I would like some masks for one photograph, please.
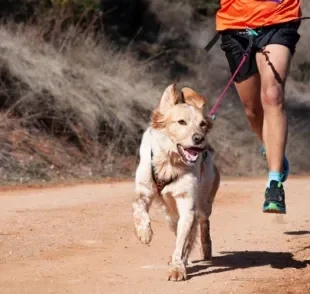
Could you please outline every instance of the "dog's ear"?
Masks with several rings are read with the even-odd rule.
[[[178,103],[179,98],[176,87],[176,84],[172,84],[166,88],[161,98],[159,103],[158,108],[161,113],[163,113],[172,106]]]
[[[203,116],[207,118],[210,116],[208,115],[209,113],[209,108],[207,104],[208,103],[205,103],[202,108],[203,112]]]
[[[211,116],[209,114],[209,109],[206,103],[203,106],[202,110],[204,118],[206,119],[207,123],[207,132],[209,132],[213,127],[213,120]]]
[[[182,91],[184,98],[186,104],[192,105],[198,108],[203,108],[206,103],[207,105],[207,99],[202,96],[190,88],[186,87],[182,89]]]
[[[158,105],[152,113],[151,124],[151,126],[155,129],[161,129],[165,128],[166,124],[166,113],[168,109],[172,106],[177,104],[179,99],[179,95],[177,94],[176,85],[177,84],[172,84],[166,88],[160,100]]]

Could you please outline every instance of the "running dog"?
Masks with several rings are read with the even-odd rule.
[[[152,235],[151,220],[148,212],[151,205],[154,200],[160,201],[163,208],[170,228],[176,234],[176,246],[169,265],[168,280],[177,281],[186,280],[186,265],[200,226],[200,236],[203,259],[210,260],[212,255],[209,218],[211,214],[213,202],[220,183],[220,176],[208,146],[207,135],[212,126],[212,120],[206,114],[207,100],[190,88],[183,88],[180,94],[177,93],[176,84],[171,84],[164,92],[157,107],[153,112],[150,125],[143,134],[139,152],[140,160],[136,171],[135,184],[136,193],[132,203],[134,224],[136,235],[141,242],[145,244],[151,243]]]

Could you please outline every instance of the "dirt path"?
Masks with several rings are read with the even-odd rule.
[[[223,181],[214,208],[211,220],[214,255],[213,263],[207,266],[200,262],[198,247],[194,252],[188,282],[175,283],[166,281],[167,261],[174,248],[174,237],[165,224],[162,214],[156,209],[151,210],[155,235],[150,246],[144,246],[137,241],[132,229],[131,208],[130,204],[133,193],[133,183],[127,183],[96,185],[86,185],[64,188],[52,188],[36,190],[21,190],[0,192],[0,294],[40,293],[92,293],[247,293],[310,293],[310,190],[309,179],[291,179],[286,186],[288,212],[287,216],[264,215],[261,211],[264,180]]]

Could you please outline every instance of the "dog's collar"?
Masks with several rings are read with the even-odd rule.
[[[153,158],[153,152],[151,149],[151,166],[152,176],[157,188],[159,196],[160,195],[161,195],[162,190],[168,185],[175,181],[177,178],[178,177],[172,178],[169,180],[168,181],[162,180],[159,178],[155,170],[155,168],[152,162]],[[208,157],[208,151],[204,152],[203,153],[203,161],[206,161]],[[210,150],[211,150],[213,151],[214,150],[210,148]]]
[[[159,178],[157,172],[156,174],[155,168],[152,162],[153,156],[153,152],[151,149],[151,164],[152,176],[157,188],[159,196],[160,195],[161,195],[162,190],[168,185],[175,181],[177,178],[178,177],[172,178],[170,180],[166,181]]]

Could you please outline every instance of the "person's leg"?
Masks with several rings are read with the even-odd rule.
[[[241,82],[235,84],[239,97],[243,105],[246,116],[249,124],[251,128],[256,134],[262,143],[263,144],[263,132],[264,111],[262,106],[261,97],[261,81],[258,72],[249,78]],[[286,157],[284,155],[283,162],[283,166],[281,176],[281,181],[283,182],[287,179],[289,171],[289,163]],[[262,150],[263,153],[266,157],[266,151],[264,145],[263,145]]]
[[[269,179],[267,185],[269,189],[266,190],[267,195],[272,189],[272,197],[264,203],[264,212],[275,212],[286,213],[284,198],[284,191],[281,182],[281,175],[283,168],[283,161],[287,137],[287,118],[284,103],[284,94],[286,78],[289,70],[291,59],[291,53],[290,49],[282,45],[274,44],[269,44],[261,52],[257,53],[256,59],[261,78],[261,99],[264,112],[263,129],[263,139],[265,147],[269,171]]]
[[[258,75],[257,61],[252,56],[242,67],[235,80],[235,84],[240,98],[243,104],[247,118],[252,129],[257,135],[262,142],[263,140],[264,111],[262,105],[262,101],[260,96],[261,92],[261,81],[259,73]],[[221,46],[226,55],[230,68],[232,75],[240,63],[244,52],[240,47],[247,48],[248,43],[245,38],[229,34],[223,36]],[[279,31],[271,36],[267,36],[267,42],[287,42],[287,46],[290,50],[292,55],[298,39],[296,28],[286,28]],[[284,171],[281,175],[282,183],[286,180],[288,173],[288,160],[283,156],[280,165],[280,171],[276,171],[278,179],[282,166],[283,161]],[[276,191],[277,196],[281,195],[282,203],[284,204],[284,208],[280,211],[274,211],[266,209],[264,204],[264,212],[280,212],[285,213],[284,192],[282,187],[282,189]],[[270,172],[269,177],[274,179],[274,174]],[[275,192],[268,190],[269,195]],[[264,35],[260,38],[264,43]],[[270,209],[274,203],[271,201]]]
[[[266,95],[269,89],[276,88],[271,86],[277,81],[277,86],[282,93],[282,100],[284,96],[285,81],[288,73],[291,60],[296,48],[296,45],[300,38],[298,31],[300,25],[300,21],[292,21],[294,22],[283,23],[277,26],[271,26],[264,31],[257,43],[258,48],[266,49],[257,54],[263,67],[269,68],[269,76],[274,77],[270,81],[267,75],[265,79],[266,81],[262,89],[262,99],[271,95]],[[282,163],[282,167],[281,182],[285,182],[287,180],[289,173],[289,163],[286,157],[284,155]],[[284,144],[284,152],[287,138],[287,121],[284,127],[285,131]],[[275,63],[279,63],[276,66],[282,65],[282,73],[275,66]],[[274,45],[275,47],[270,54],[268,48],[272,48]],[[283,108],[285,122],[287,119]],[[285,103],[279,103],[283,106]],[[264,123],[264,129],[267,124]],[[280,51],[276,48],[281,48]],[[272,53],[273,57],[269,56]],[[284,57],[284,64],[282,62]],[[272,154],[270,157],[273,158]],[[267,45],[272,47],[267,47]],[[276,54],[280,53],[280,55]]]
[[[254,52],[251,53],[249,57],[236,76],[235,81],[235,86],[243,106],[249,124],[252,130],[257,134],[258,138],[262,141],[263,113],[260,96],[260,91],[261,85]],[[247,35],[229,34],[223,34],[221,48],[225,53],[230,69],[232,75],[239,66],[245,51],[249,44],[249,38]]]
[[[263,133],[263,140],[265,144],[267,159],[270,170],[280,172],[282,171],[282,165],[287,136],[287,119],[284,104],[284,91],[286,78],[288,73],[291,59],[291,55],[290,51],[287,47],[280,45],[272,44],[267,46],[259,53],[257,53],[257,63],[261,78],[261,99],[264,112]]]
[[[246,116],[248,121],[251,128],[256,134],[262,143],[263,145],[263,130],[264,112],[262,107],[260,89],[261,85],[260,78],[259,74],[255,74],[243,82],[235,83],[235,84],[239,97],[243,105]],[[289,163],[285,155],[283,161],[283,166],[281,176],[281,182],[285,182],[288,176],[289,172]],[[264,145],[262,146],[261,152],[266,156],[266,151]]]
[[[243,105],[246,116],[249,124],[251,128],[256,134],[261,141],[263,141],[263,123],[264,115],[260,96],[261,90],[261,84],[260,77],[258,73],[241,82],[236,82],[235,85],[240,99]]]

